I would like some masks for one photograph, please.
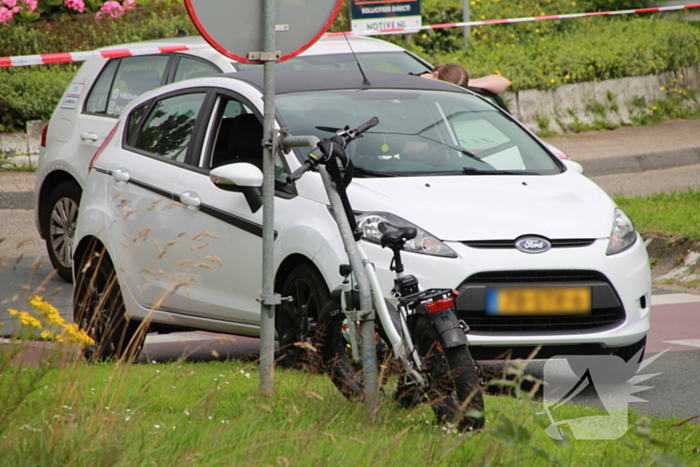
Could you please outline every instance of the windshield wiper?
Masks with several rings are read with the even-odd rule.
[[[475,174],[476,175],[539,175],[539,173],[537,172],[521,170],[499,170],[495,169],[491,170],[487,170],[471,167],[463,167],[463,173],[469,175]]]
[[[355,165],[353,168],[353,176],[365,176],[388,177],[394,177],[399,176],[395,173],[387,172],[371,170],[366,168],[362,166]]]
[[[473,153],[464,148],[432,138],[423,135],[419,135],[420,137],[447,147],[448,148],[452,149],[461,153],[476,161],[483,162],[480,158]]]

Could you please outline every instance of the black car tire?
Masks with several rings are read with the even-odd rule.
[[[321,361],[315,349],[317,325],[320,312],[323,306],[331,300],[329,291],[324,279],[314,266],[303,264],[297,266],[287,275],[282,288],[282,297],[291,297],[276,308],[275,327],[278,335],[279,351],[276,359],[279,365],[286,368],[296,368],[316,373],[321,371]]]
[[[137,357],[144,345],[146,330],[139,322],[131,320],[126,316],[124,302],[115,270],[104,248],[93,248],[84,255],[79,268],[76,272],[76,281],[73,298],[74,321],[96,342],[84,349],[84,358],[89,361],[103,361],[108,360],[131,361]]]
[[[42,210],[42,217],[41,224],[45,230],[44,235],[47,250],[51,263],[60,277],[67,282],[72,283],[72,259],[74,236],[78,214],[78,210],[82,192],[81,188],[75,183],[71,181],[63,181],[52,191],[48,199],[48,203]]]

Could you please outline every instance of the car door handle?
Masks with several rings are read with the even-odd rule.
[[[123,185],[125,184],[129,181],[130,177],[128,170],[124,168],[119,168],[112,171],[112,176],[115,181],[117,185]]]
[[[80,136],[81,140],[86,141],[90,141],[94,142],[98,141],[99,137],[96,133],[81,133]]]
[[[201,200],[198,194],[192,191],[186,191],[180,194],[180,202],[185,205],[186,205],[188,209],[193,210],[198,210],[201,204]]]

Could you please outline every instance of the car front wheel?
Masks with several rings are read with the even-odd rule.
[[[67,282],[73,282],[71,273],[73,246],[79,206],[82,191],[78,185],[70,181],[64,181],[55,188],[49,197],[42,224],[46,230],[44,236],[50,261],[60,277]]]
[[[320,311],[326,303],[330,301],[330,293],[322,275],[312,266],[305,263],[294,268],[287,277],[282,288],[282,296],[290,298],[277,307],[275,325],[278,334],[279,352],[277,360],[281,366],[289,368],[298,368],[312,372],[320,372],[321,359],[315,350],[317,326]]]
[[[140,352],[144,344],[146,331],[141,327],[139,322],[133,321],[126,316],[124,302],[115,270],[104,248],[96,247],[85,254],[76,273],[73,301],[75,322],[95,342],[84,350],[84,356],[88,361],[117,360],[132,361]]]

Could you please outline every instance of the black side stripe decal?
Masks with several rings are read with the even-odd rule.
[[[233,226],[256,236],[262,238],[262,225],[255,223],[223,211],[203,203],[199,208],[200,211]],[[139,187],[157,194],[165,198],[175,200],[173,201],[181,202],[179,195],[166,191],[146,183],[133,179],[129,179],[129,182]],[[93,167],[93,170],[111,176],[113,171],[106,170],[97,167]],[[274,231],[274,238],[277,238],[278,232]]]

